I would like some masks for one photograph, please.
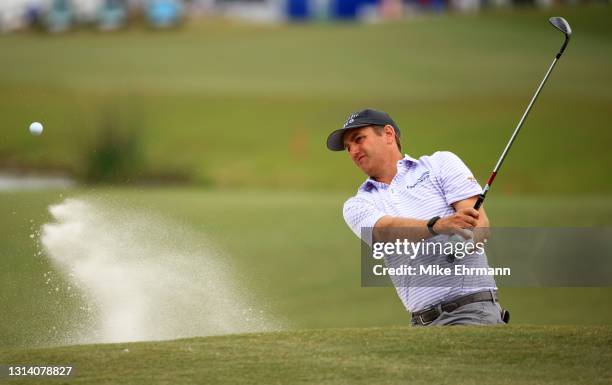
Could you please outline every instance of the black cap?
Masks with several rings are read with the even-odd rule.
[[[350,129],[374,125],[380,126],[391,125],[394,129],[397,136],[400,137],[400,132],[399,128],[387,113],[372,109],[366,109],[352,113],[347,119],[343,127],[332,132],[327,139],[327,148],[333,151],[344,151],[343,135]]]

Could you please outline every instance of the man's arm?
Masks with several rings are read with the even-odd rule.
[[[374,238],[380,240],[407,239],[411,241],[418,241],[428,238],[432,236],[427,227],[428,220],[422,220],[410,218],[389,216],[384,216],[376,222],[374,229]],[[469,232],[465,232],[464,229],[472,229],[478,225],[479,212],[472,208],[476,198],[471,205],[462,203],[460,208],[454,206],[456,213],[440,219],[434,225],[433,230],[438,234],[459,234],[469,239],[470,235]],[[456,203],[456,204],[467,201],[471,198]]]
[[[377,221],[373,230],[373,238],[378,241],[393,241],[396,239],[406,239],[417,242],[432,236],[427,227],[428,220],[422,220],[403,217],[387,216],[382,217]]]

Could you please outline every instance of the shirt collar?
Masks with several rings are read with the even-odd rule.
[[[377,181],[369,177],[359,188],[360,191],[370,192],[373,189],[385,189],[389,186],[387,184]],[[412,163],[417,163],[417,160],[406,154],[405,154],[404,158],[400,159],[397,163],[398,174],[399,173],[408,169]]]

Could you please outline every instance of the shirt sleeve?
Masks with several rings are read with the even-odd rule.
[[[449,206],[456,202],[478,195],[482,192],[482,188],[474,177],[472,173],[462,160],[458,156],[451,152],[446,151],[442,151],[435,154],[438,161],[439,169],[438,175],[445,199]]]
[[[363,241],[370,245],[372,244],[372,230],[378,220],[387,214],[379,210],[371,203],[364,199],[353,197],[346,201],[343,208],[343,212],[344,220],[352,231]]]

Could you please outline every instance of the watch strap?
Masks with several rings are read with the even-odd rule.
[[[439,216],[435,216],[428,221],[427,226],[428,229],[430,233],[434,236],[439,235],[437,232],[435,232],[433,228],[435,224],[441,217]]]

